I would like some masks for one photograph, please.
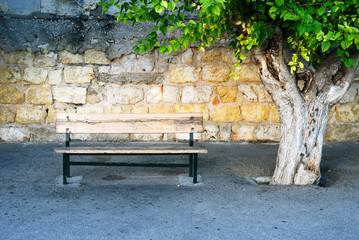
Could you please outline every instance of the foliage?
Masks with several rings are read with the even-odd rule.
[[[292,72],[304,66],[298,59],[298,54],[307,61],[311,62],[314,67],[318,66],[332,50],[336,51],[346,66],[354,66],[355,61],[349,58],[349,49],[359,49],[359,0],[353,0],[219,0],[129,0],[125,1],[115,0],[110,0],[97,3],[103,7],[103,12],[114,6],[118,7],[117,21],[130,22],[155,22],[155,26],[148,35],[135,46],[136,53],[150,51],[154,46],[159,47],[161,53],[169,53],[187,48],[191,42],[198,42],[200,51],[207,46],[214,45],[216,40],[224,38],[231,40],[230,46],[234,48],[235,56],[243,60],[242,50],[248,51],[254,46],[261,46],[265,40],[272,37],[278,27],[282,30],[286,43],[295,53],[290,64]],[[159,38],[161,34],[166,35],[178,29],[182,34],[177,38],[165,43],[160,43]]]

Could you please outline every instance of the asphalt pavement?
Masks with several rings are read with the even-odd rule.
[[[72,175],[81,182],[65,186],[61,184],[62,164],[62,155],[52,153],[54,148],[62,145],[62,143],[0,143],[0,239],[22,240],[27,239],[45,240],[80,239],[144,239],[151,240],[184,239],[188,240],[235,239],[359,239],[359,142],[349,143],[326,143],[323,152],[322,168],[323,178],[320,186],[275,186],[255,183],[254,179],[258,176],[269,176],[273,173],[278,145],[274,143],[198,143],[209,150],[209,154],[199,154],[199,171],[201,183],[194,185],[181,182],[181,177],[189,170],[181,168],[146,168],[71,166]],[[187,161],[186,156],[122,156],[127,161],[162,162]],[[95,161],[116,161],[121,157],[115,156],[78,156],[79,160],[91,159]],[[151,144],[155,143],[133,143],[135,144]]]

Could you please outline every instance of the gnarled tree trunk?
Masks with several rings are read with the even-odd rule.
[[[272,40],[268,40],[267,44],[254,49],[254,57],[258,65],[261,80],[265,87],[272,97],[280,116],[281,132],[280,143],[276,161],[276,167],[271,184],[295,184],[302,185],[319,183],[320,177],[320,165],[322,154],[322,149],[327,122],[332,108],[342,97],[346,92],[354,80],[355,74],[355,70],[358,64],[358,52],[351,53],[351,57],[357,60],[355,67],[350,68],[346,67],[336,55],[336,51],[332,52],[314,74],[308,72],[303,89],[300,89],[297,84],[298,78],[298,74],[291,74],[283,55],[283,38],[279,29]]]

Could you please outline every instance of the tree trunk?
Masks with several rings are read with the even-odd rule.
[[[329,54],[313,75],[309,74],[303,89],[299,89],[297,82],[299,75],[291,73],[283,58],[283,36],[279,28],[272,39],[262,46],[253,49],[253,56],[259,68],[259,72],[262,82],[274,101],[280,117],[281,129],[281,135],[275,170],[271,184],[280,184],[285,185],[290,184],[305,185],[318,183],[320,179],[320,165],[325,132],[328,119],[332,108],[344,95],[354,80],[355,74],[359,61],[359,55],[357,51],[351,52],[351,58],[356,60],[355,67],[350,68],[345,66],[336,54],[336,50]]]

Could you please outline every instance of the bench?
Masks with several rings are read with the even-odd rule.
[[[56,133],[61,133],[66,135],[65,147],[58,148],[54,149],[54,153],[63,153],[63,184],[68,184],[67,178],[70,177],[70,165],[76,165],[99,166],[123,166],[132,167],[136,166],[149,167],[189,167],[189,176],[193,178],[193,183],[197,183],[198,153],[207,153],[206,149],[194,146],[193,134],[203,132],[203,113],[184,113],[162,114],[99,114],[77,113],[58,113],[56,116]],[[152,134],[159,133],[164,134],[189,133],[189,145],[177,144],[174,146],[145,146],[141,147],[127,146],[103,147],[70,147],[71,138],[71,134],[93,134],[100,133],[117,134],[121,133],[134,134]],[[170,163],[165,164],[155,163],[136,163],[112,162],[70,161],[70,156],[75,155],[133,155],[189,155],[188,165],[184,163],[180,164]]]

